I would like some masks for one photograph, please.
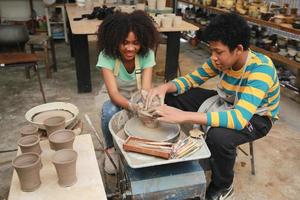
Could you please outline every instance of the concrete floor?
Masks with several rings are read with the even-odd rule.
[[[256,176],[251,175],[250,159],[239,151],[235,169],[235,177],[234,181],[235,191],[235,199],[242,200],[263,200],[268,199],[277,200],[281,200],[285,199],[294,200],[300,199],[300,174],[299,170],[300,162],[300,126],[299,122],[300,112],[300,105],[282,95],[280,119],[274,126],[268,136],[254,143],[256,167]],[[95,42],[90,42],[90,58],[92,73],[93,92],[85,94],[78,94],[77,91],[74,59],[69,56],[69,47],[62,42],[57,42],[56,47],[58,66],[58,72],[53,74],[53,79],[45,79],[45,71],[41,69],[42,78],[47,99],[48,102],[59,101],[69,102],[74,104],[80,109],[80,116],[81,120],[86,112],[89,115],[97,129],[100,131],[99,123],[100,119],[98,114],[101,104],[104,100],[99,93],[103,83],[103,80],[99,72],[94,68],[97,58],[97,52]],[[27,123],[24,116],[27,110],[42,103],[41,97],[35,75],[31,80],[26,80],[24,76],[24,70],[22,69],[10,69],[4,70],[0,69],[0,95],[2,99],[0,103],[0,150],[16,149],[17,145],[17,141],[20,136],[19,128]],[[192,47],[188,44],[183,42],[181,46],[180,62],[182,74],[192,71],[208,57],[207,53],[201,49]],[[6,199],[9,192],[10,183],[12,175],[11,159],[16,155],[16,151],[11,153],[0,153],[0,200]],[[106,188],[107,192],[112,192],[115,184],[115,176],[104,176],[102,165],[104,156],[102,152],[96,152],[103,180],[107,183]],[[155,85],[163,81],[162,77],[157,76],[162,69],[164,58],[165,46],[161,45],[158,51],[157,66],[154,73]],[[91,130],[85,122],[82,134],[90,134]],[[214,88],[215,79],[204,86]],[[96,138],[92,135],[95,148],[99,147]],[[247,144],[242,149],[248,150]]]

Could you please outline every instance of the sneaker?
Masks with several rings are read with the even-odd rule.
[[[104,170],[105,172],[111,175],[115,175],[117,173],[116,170],[111,161],[105,152]],[[118,161],[118,156],[114,149],[111,153],[110,151],[109,153],[113,161],[117,167],[117,170],[119,166]]]
[[[224,200],[228,199],[228,200],[233,197],[234,194],[233,185],[232,183],[230,187],[223,189],[215,189],[213,185],[211,184],[210,184],[207,190],[206,195],[206,200]]]

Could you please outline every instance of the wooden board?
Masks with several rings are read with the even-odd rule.
[[[60,187],[57,182],[58,181],[57,176],[54,165],[51,162],[51,158],[53,155],[54,151],[50,150],[49,146],[49,142],[47,140],[40,142],[43,153],[41,154],[43,166],[40,172],[41,179],[42,183],[40,187],[34,192],[22,192],[20,189],[19,179],[18,178],[15,170],[14,169],[8,200],[54,200],[81,200],[86,199],[93,200],[103,200],[107,199],[98,165],[91,137],[89,134],[83,134],[76,137],[74,144],[74,150],[78,153],[78,157],[76,165],[77,169],[77,183],[70,187]],[[17,153],[20,154],[20,148]]]
[[[171,151],[167,151],[158,149],[149,148],[136,145],[139,141],[154,142],[156,142],[155,141],[143,139],[133,137],[129,136],[123,145],[123,149],[126,151],[136,152],[139,153],[156,156],[157,157],[166,158],[164,159],[169,159],[171,154]]]

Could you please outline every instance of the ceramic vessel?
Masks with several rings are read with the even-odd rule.
[[[164,10],[166,6],[166,0],[157,0],[156,2],[156,6],[157,10]]]
[[[51,117],[47,119],[44,121],[44,125],[46,129],[47,133],[48,138],[50,134],[58,130],[64,129],[65,127],[65,118],[60,116],[54,116],[56,117]]]
[[[50,148],[56,151],[63,149],[73,149],[73,145],[75,138],[75,134],[72,130],[68,130],[64,129],[63,130],[59,130],[52,133],[49,137]]]
[[[42,152],[40,145],[40,138],[38,136],[34,135],[30,135],[28,136],[22,137],[18,140],[18,144],[20,148],[22,153],[32,152],[36,153],[40,155]]]
[[[163,28],[168,28],[172,27],[173,17],[167,16],[166,16],[161,19],[161,23]]]
[[[16,171],[20,181],[21,190],[25,192],[31,192],[37,190],[41,184],[40,173],[41,159],[39,155],[39,154],[30,152],[32,153],[25,153],[18,156],[12,161],[12,165]]]
[[[148,4],[148,9],[151,10],[155,10],[156,8],[156,0],[147,0]]]
[[[77,182],[76,169],[77,152],[71,149],[64,149],[56,152],[52,158],[52,161],[56,169],[56,170],[58,177],[58,182],[61,187],[66,187],[74,185]]]
[[[143,10],[144,12],[145,8],[145,3],[139,3],[137,4],[136,5],[135,10]]]
[[[33,135],[37,135],[38,137],[38,127],[34,125],[28,124],[30,125],[26,125],[21,128],[20,131],[22,137],[24,136]]]

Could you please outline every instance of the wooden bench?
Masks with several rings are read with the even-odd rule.
[[[46,102],[46,100],[39,72],[37,63],[38,59],[35,54],[20,52],[17,52],[13,53],[0,53],[0,67],[2,68],[9,67],[13,68],[14,67],[29,67],[33,66],[35,70],[37,77],[41,93],[42,93],[43,101],[45,104]]]

